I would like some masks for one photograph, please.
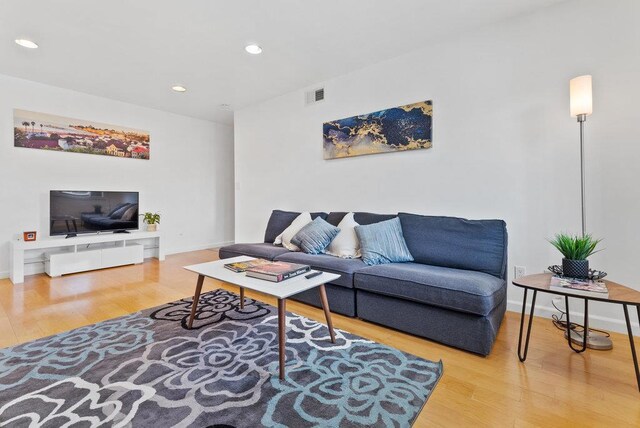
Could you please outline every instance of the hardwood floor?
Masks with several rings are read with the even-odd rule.
[[[528,359],[525,364],[519,363],[516,351],[520,315],[508,311],[491,356],[484,358],[363,321],[337,315],[333,316],[334,326],[431,360],[442,360],[445,368],[443,377],[414,426],[458,427],[463,426],[485,427],[580,426],[640,426],[640,394],[636,386],[627,335],[613,334],[614,347],[613,351],[588,351],[583,354],[576,354],[568,349],[562,333],[546,319],[535,318]],[[15,286],[7,279],[0,280],[0,347],[6,347],[193,295],[197,276],[180,268],[185,265],[218,259],[214,249],[171,256],[161,263],[154,259],[140,265],[117,268],[50,279],[44,274],[27,277],[24,285]],[[287,309],[324,323],[324,314],[321,310],[290,300]],[[206,278],[202,292],[222,287],[237,293],[237,289]],[[253,297],[274,305],[274,299],[248,292],[247,297]]]

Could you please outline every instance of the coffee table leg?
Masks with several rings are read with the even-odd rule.
[[[188,325],[189,329],[191,329],[195,316],[199,299],[201,292],[204,280],[205,277],[203,275],[199,275],[198,278],[192,305],[192,309]]]
[[[286,332],[286,299],[278,299],[278,318],[279,352],[279,376],[280,380],[284,380],[285,376],[285,372]]]
[[[631,351],[632,355],[638,388],[640,391],[640,370],[638,366],[638,362],[637,357],[635,346],[633,333],[631,324],[627,305],[623,304],[624,313],[630,344]],[[640,306],[636,306],[638,314],[638,318],[640,321]]]
[[[319,291],[322,304],[327,324],[328,329],[330,334],[331,342],[335,344],[335,335],[332,323],[331,315],[327,297],[326,292],[325,285],[323,284],[319,286]]]
[[[518,356],[520,361],[523,362],[526,360],[527,356],[530,337],[534,312],[537,293],[537,290],[533,290],[533,294],[527,329],[524,351],[522,351],[522,346],[523,331],[524,321],[526,310],[526,305],[527,299],[528,289],[525,288],[523,301],[518,343]]]
[[[588,337],[588,299],[584,299],[585,308],[584,317],[584,324],[583,343],[581,348],[574,348],[571,337],[571,325],[569,311],[569,297],[565,294],[565,305],[567,320],[567,338],[569,347],[576,353],[582,353],[587,349]]]
[[[245,293],[244,287],[239,287],[240,289],[240,308],[243,309],[244,307],[244,291]]]

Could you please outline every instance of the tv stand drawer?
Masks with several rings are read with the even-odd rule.
[[[90,250],[84,249],[82,251],[57,253],[50,254],[45,264],[45,272],[50,276],[55,277],[67,274],[125,265],[143,263],[144,259],[144,246],[140,244],[130,244],[124,246],[100,248]]]
[[[60,276],[64,274],[93,270],[101,268],[101,254],[102,250],[95,250],[91,251],[75,252],[50,254],[45,264],[45,270],[48,275],[53,277]]]
[[[143,263],[144,259],[144,249],[142,244],[131,244],[123,247],[106,248],[102,250],[102,267],[104,268],[130,264],[134,264]]]

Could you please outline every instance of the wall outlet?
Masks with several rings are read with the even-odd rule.
[[[514,266],[514,278],[516,279],[526,275],[526,267],[522,266],[516,266],[518,265]]]

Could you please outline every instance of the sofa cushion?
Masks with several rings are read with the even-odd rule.
[[[485,273],[412,263],[403,263],[372,266],[360,270],[355,274],[354,283],[355,288],[379,294],[418,302],[454,310],[486,316],[506,298],[506,283],[501,279]]]
[[[280,235],[301,213],[299,212],[294,212],[278,210],[273,210],[268,222],[265,233],[264,242],[267,243],[273,243],[276,237]],[[318,216],[326,220],[327,214],[323,212],[310,213],[313,220]]]
[[[484,272],[495,276],[504,278],[506,272],[507,236],[505,221],[499,220],[469,220],[452,217],[427,216],[404,213],[399,213],[399,217],[402,225],[403,234],[409,250],[417,263]]]
[[[354,289],[338,286],[331,284],[326,284],[325,287],[327,297],[331,313],[337,313],[352,317],[356,317],[356,293]],[[316,287],[291,296],[289,298],[296,300],[321,308],[322,306],[320,295],[318,288]]]
[[[288,250],[282,247],[275,246],[269,243],[254,243],[244,244],[234,244],[219,248],[219,256],[221,259],[235,257],[243,255],[247,256],[272,260],[277,256],[289,252]]]
[[[331,283],[332,284],[350,288],[353,288],[353,276],[354,272],[367,266],[359,259],[344,259],[322,254],[323,255],[314,255],[298,252],[289,252],[289,253],[277,256],[276,260],[310,265],[314,269],[338,274],[342,276]]]
[[[379,214],[364,212],[354,212],[354,220],[360,225],[367,225],[391,219],[398,216],[395,214]],[[332,212],[327,215],[325,220],[336,227],[348,212]]]

